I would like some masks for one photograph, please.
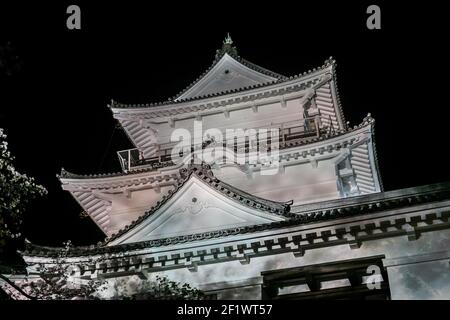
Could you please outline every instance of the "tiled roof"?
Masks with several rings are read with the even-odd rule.
[[[154,247],[160,247],[207,239],[221,238],[230,236],[283,228],[304,224],[368,214],[387,210],[403,208],[438,201],[450,199],[450,183],[441,183],[437,184],[410,188],[333,200],[292,207],[290,218],[284,221],[214,231],[147,241],[113,246],[107,246],[103,243],[86,247],[74,247],[67,254],[74,257],[111,253],[118,253],[131,250],[136,250]],[[23,254],[30,256],[55,257],[63,249],[35,245],[28,242]]]
[[[164,167],[168,167],[174,164],[170,162],[162,162],[160,167],[156,168],[152,166],[147,167],[149,168],[136,169],[131,171],[96,174],[80,174],[72,173],[68,171],[63,168],[61,169],[61,173],[56,177],[59,179],[87,179],[106,178],[113,177],[124,176],[154,171],[158,169]]]
[[[374,164],[376,169],[377,177],[379,183],[380,189],[380,191],[384,191],[384,189],[380,172],[379,167],[378,155],[377,151],[375,135],[375,126],[373,126],[372,130],[372,136],[373,150]],[[369,112],[368,117],[371,117],[371,115]]]
[[[300,140],[296,141],[291,141],[283,143],[280,143],[280,150],[286,149],[303,145],[311,144],[313,143],[330,139],[349,133],[358,129],[366,125],[375,121],[370,115],[364,118],[362,123],[358,125],[348,129],[324,134],[318,137],[317,136],[313,136],[307,139]],[[120,172],[97,174],[80,174],[72,173],[62,168],[60,175],[57,175],[58,178],[67,179],[91,179],[124,176],[142,173],[145,172],[150,172],[156,170],[154,167],[149,167],[147,168],[139,169],[126,172]],[[173,165],[168,161],[166,167]]]
[[[258,88],[267,87],[279,83],[285,82],[296,79],[300,79],[317,71],[325,69],[331,65],[335,65],[336,61],[331,57],[325,61],[321,67],[313,69],[303,73],[288,77],[280,75],[256,65],[232,53],[227,53],[233,58],[244,65],[258,72],[277,78],[277,79],[273,81],[235,89],[193,97],[192,98],[180,99],[176,100],[176,98],[183,94],[198,82],[216,65],[219,60],[216,59],[210,67],[198,78],[176,96],[165,101],[152,103],[140,104],[130,104],[122,103],[112,100],[110,106],[111,109],[118,108],[120,109],[125,108],[145,108],[162,106],[167,105],[171,105],[200,100],[215,97],[246,91]]]
[[[189,85],[175,96],[169,100],[174,100],[181,96],[195,85],[215,67],[225,54],[227,54],[235,60],[247,67],[255,71],[269,76],[277,79],[279,79],[269,83],[272,84],[278,82],[278,80],[286,80],[287,77],[274,72],[264,68],[249,61],[242,58],[237,54],[237,50],[236,48],[226,44],[224,44],[221,50],[217,50],[215,58],[211,66]]]

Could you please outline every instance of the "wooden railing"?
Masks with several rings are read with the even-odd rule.
[[[137,148],[119,151],[118,152],[119,159],[123,170],[128,171],[151,167],[155,169],[166,167],[174,164],[171,158],[172,149],[174,144],[170,144],[160,145],[160,151],[159,149],[153,157],[144,157],[143,153]],[[285,127],[286,124],[273,125],[268,128],[268,133],[272,129],[279,129],[278,133],[279,141],[278,148],[282,149],[286,147],[288,143],[308,141],[312,138],[319,137],[327,132],[327,128],[320,128],[319,116],[304,118],[301,125],[292,125]],[[265,142],[260,141],[257,132],[256,143],[251,145],[247,137],[243,143],[236,143],[234,138],[227,141],[222,141],[222,146],[237,153],[247,153],[261,150],[261,148],[269,152],[272,150],[272,139],[269,133]],[[202,141],[202,144],[191,146],[191,153],[205,148],[212,144],[218,148],[217,142],[213,140]],[[180,157],[188,155],[180,151]],[[253,128],[257,131],[263,128]]]

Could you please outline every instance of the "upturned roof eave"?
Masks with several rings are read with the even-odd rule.
[[[61,174],[57,176],[61,183],[71,183],[81,181],[86,181],[90,180],[98,182],[99,180],[104,179],[110,180],[112,178],[128,177],[132,178],[137,175],[141,174],[145,174],[149,172],[156,172],[162,174],[162,172],[159,172],[151,168],[148,168],[139,170],[126,172],[120,172],[100,174],[80,174],[72,173],[62,168]],[[311,147],[315,144],[323,143],[335,139],[342,138],[343,136],[353,134],[362,128],[369,126],[373,127],[375,120],[371,116],[367,116],[369,117],[364,118],[363,122],[357,126],[344,130],[328,136],[329,137],[315,138],[313,141],[301,144],[289,146],[289,147],[281,149],[279,150],[285,150],[296,147]],[[171,167],[166,167],[165,170],[167,171],[176,170],[179,166],[175,166]]]
[[[238,89],[202,96],[187,99],[175,100],[169,100],[161,102],[142,104],[124,104],[113,100],[108,106],[113,113],[128,113],[163,110],[172,107],[176,107],[185,105],[206,103],[210,101],[228,99],[245,94],[250,94],[261,89],[272,90],[276,87],[281,86],[287,86],[293,83],[306,81],[328,71],[334,76],[335,71],[335,62],[331,56],[330,58],[326,60],[322,66],[297,75],[275,80],[275,81]]]
[[[367,215],[381,211],[386,210],[383,206],[378,206],[373,204],[380,204],[389,203],[389,209],[407,207],[411,206],[410,199],[415,199],[414,204],[428,203],[437,199],[449,199],[450,191],[450,182],[439,183],[376,193],[351,197],[343,199],[322,201],[311,204],[292,207],[292,213],[300,215],[305,219],[297,219],[280,222],[274,222],[263,225],[258,225],[247,227],[243,227],[243,231],[237,234],[245,234],[290,228],[297,225],[320,223],[325,221],[342,219],[361,214],[364,207]],[[96,256],[111,252],[123,252],[129,250],[139,250],[153,247],[172,246],[182,244],[186,242],[166,241],[170,238],[165,239],[159,239],[129,244],[121,244],[113,246],[107,246],[105,242],[95,245],[73,248],[73,251],[69,252],[69,257],[74,258],[82,258]],[[23,257],[34,258],[50,258],[55,257],[65,248],[59,247],[52,247],[33,244],[27,241],[25,250],[19,252]],[[218,240],[235,235],[237,233],[229,232],[220,236]],[[204,238],[198,237],[194,237],[192,241],[200,241]],[[338,212],[342,208],[342,215]],[[210,236],[204,239],[210,240]],[[352,209],[351,213],[348,209]]]

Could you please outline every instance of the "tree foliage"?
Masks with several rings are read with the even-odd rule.
[[[107,280],[103,280],[96,277],[81,278],[79,270],[88,269],[91,265],[105,262],[109,259],[104,256],[86,260],[76,266],[66,259],[71,248],[71,244],[69,240],[63,249],[59,250],[51,263],[45,264],[39,263],[28,266],[35,270],[17,286],[8,291],[13,298],[24,298],[42,300],[75,300],[110,299],[117,300],[122,299],[131,300],[201,300],[206,298],[203,292],[186,283],[182,284],[171,280],[164,276],[149,274],[149,279],[141,279],[136,276],[129,276]]]
[[[25,292],[34,299],[41,300],[84,300],[99,299],[99,294],[105,289],[106,282],[98,279],[80,279],[77,269],[72,265],[66,261],[67,255],[71,247],[71,242],[67,241],[63,250],[59,251],[52,264],[47,265],[39,264],[36,270],[39,272],[32,278],[26,278],[24,282],[20,285],[21,290]]]
[[[165,299],[188,300],[201,300],[205,299],[204,293],[200,290],[196,288],[191,287],[191,285],[187,283],[181,284],[181,283],[170,280],[166,277],[156,276],[156,284],[152,290],[144,291],[134,297],[137,298]]]
[[[6,140],[6,136],[0,127],[0,254],[9,241],[21,237],[21,227],[23,219],[23,215],[30,201],[42,195],[46,194],[45,188],[35,183],[34,179],[18,172],[13,165],[13,157],[8,149],[8,144]]]
[[[207,298],[201,290],[194,288],[188,283],[182,283],[170,280],[167,276],[156,275],[153,279],[149,279],[133,281],[134,280],[126,279],[116,281],[114,285],[115,293],[114,299],[150,300],[202,300]]]
[[[37,268],[37,273],[25,278],[21,283],[17,284],[1,273],[7,270],[6,274],[15,272],[9,268],[2,268],[1,257],[7,247],[9,251],[15,251],[16,247],[13,243],[22,238],[22,224],[25,210],[32,200],[47,193],[44,187],[37,185],[34,179],[18,172],[14,167],[13,163],[14,159],[9,150],[4,131],[0,127],[0,283],[3,282],[12,298],[23,298],[45,300],[90,299],[98,299],[101,291],[106,289],[106,281],[97,279],[81,279],[74,274],[73,265],[67,262],[67,254],[71,246],[70,242],[65,244],[65,248],[58,253],[51,265],[40,264]],[[122,287],[127,287],[125,279],[118,279],[113,283],[116,294],[113,299],[187,299],[192,300],[203,299],[204,295],[200,290],[193,288],[189,285],[171,281],[166,277],[156,276],[155,281],[142,281],[130,291]],[[0,79],[4,76],[9,77],[19,72],[22,67],[22,63],[10,42],[0,46]],[[5,293],[0,286],[0,300],[5,298]]]

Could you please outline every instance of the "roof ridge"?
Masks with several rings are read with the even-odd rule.
[[[58,179],[78,179],[99,178],[103,178],[120,176],[133,175],[131,174],[141,173],[149,171],[153,171],[156,170],[152,167],[148,167],[148,168],[137,169],[132,171],[111,172],[111,173],[89,174],[79,174],[73,173],[68,171],[63,168],[61,168],[61,173],[56,175]]]
[[[284,75],[275,72],[261,66],[243,58],[237,55],[235,56],[231,54],[228,54],[233,58],[237,60],[237,61],[250,68],[261,73],[280,79],[288,79],[288,77]]]

